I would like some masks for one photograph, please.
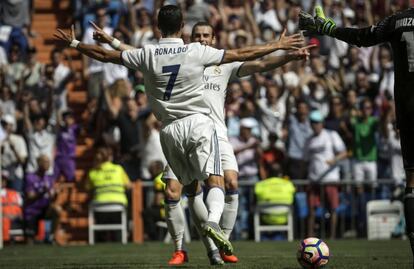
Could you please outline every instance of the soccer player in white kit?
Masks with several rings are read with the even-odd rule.
[[[198,43],[184,44],[181,38],[183,23],[181,11],[177,6],[168,5],[161,8],[158,15],[158,26],[161,31],[162,37],[158,45],[148,45],[143,48],[124,51],[107,50],[97,45],[86,45],[75,39],[73,26],[70,35],[58,28],[55,37],[65,42],[85,55],[101,61],[122,64],[132,69],[140,70],[145,75],[145,84],[150,105],[155,115],[163,124],[160,137],[164,154],[173,171],[179,178],[184,187],[184,192],[190,196],[194,196],[202,189],[198,181],[204,179],[209,189],[205,202],[207,206],[203,208],[208,214],[207,220],[203,226],[203,233],[211,238],[220,249],[229,256],[233,253],[233,247],[219,227],[219,223],[224,207],[224,182],[217,137],[214,124],[209,115],[211,110],[204,100],[202,78],[205,67],[216,64],[255,59],[270,53],[278,49],[291,49],[301,44],[303,39],[298,36],[292,38],[287,43],[277,42],[235,50],[218,50]],[[194,209],[194,204],[189,200],[189,207]]]
[[[264,61],[238,62],[207,67],[204,71],[203,79],[204,83],[204,98],[212,111],[211,116],[215,124],[220,150],[220,156],[224,172],[225,186],[225,205],[220,225],[228,240],[232,231],[237,217],[238,205],[238,186],[237,182],[238,174],[238,167],[233,148],[229,142],[227,136],[227,128],[225,122],[224,106],[228,82],[231,78],[235,78],[250,75],[256,72],[264,72],[278,67],[290,61],[304,59],[308,54],[307,49],[313,46],[310,46],[296,51],[284,56],[276,57]],[[180,207],[180,200],[182,192],[182,186],[179,182],[169,166],[166,167],[163,178],[167,182],[165,191],[166,201],[165,206],[167,218],[167,223],[175,245],[175,252],[169,262],[170,265],[177,265],[185,263],[188,259],[186,251],[183,250],[183,239],[185,218]],[[192,42],[199,42],[203,45],[214,45],[215,41],[214,32],[212,26],[205,22],[200,22],[194,25],[192,33]],[[212,265],[225,262],[236,263],[239,259],[234,255],[226,255],[222,252],[219,254],[216,246],[209,238],[201,237],[207,249],[209,258]],[[104,43],[113,43],[114,38],[108,35],[95,24],[91,23],[95,29],[94,38],[98,41]],[[195,206],[203,204],[202,199],[203,196],[201,192],[194,196],[188,199],[196,199]],[[125,44],[117,44],[114,48],[122,51],[133,47]],[[202,215],[205,222],[207,213],[200,213],[192,212],[192,214]],[[202,227],[201,223],[195,223],[198,230]],[[283,33],[281,39],[285,38],[285,33]],[[202,207],[198,210],[203,212]],[[196,217],[195,221],[200,222]]]

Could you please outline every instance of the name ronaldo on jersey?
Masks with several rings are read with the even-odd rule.
[[[160,48],[156,48],[154,54],[156,56],[163,55],[176,54],[185,53],[188,49],[187,45],[182,47],[178,47]]]

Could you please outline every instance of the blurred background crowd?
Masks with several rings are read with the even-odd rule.
[[[273,177],[284,177],[293,181],[306,180],[306,186],[298,185],[297,190],[307,192],[310,215],[319,204],[316,198],[321,194],[312,187],[319,183],[339,183],[345,180],[354,182],[356,187],[351,189],[334,185],[334,190],[325,188],[327,204],[331,225],[336,228],[335,213],[343,202],[343,193],[358,192],[358,214],[365,218],[364,203],[374,195],[389,199],[393,190],[405,183],[398,132],[396,128],[393,97],[394,77],[392,52],[387,44],[369,48],[357,48],[327,37],[306,37],[307,43],[318,45],[311,50],[309,61],[293,62],[273,71],[229,81],[225,108],[229,138],[234,148],[239,167],[239,182],[248,182],[240,190],[240,215],[235,234],[235,238],[250,238],[252,229],[249,214],[254,197],[254,183]],[[90,167],[92,171],[105,161],[121,165],[130,181],[140,179],[150,181],[157,177],[166,163],[159,141],[160,125],[148,107],[143,74],[125,67],[83,58],[81,71],[73,69],[70,50],[57,47],[50,53],[50,61],[46,63],[37,61],[37,50],[32,41],[39,34],[31,29],[32,0],[6,0],[0,2],[0,127],[2,177],[9,191],[15,191],[22,211],[14,210],[14,214],[24,219],[26,236],[32,236],[41,217],[58,215],[62,209],[52,203],[59,190],[55,182],[74,182],[76,175],[76,148],[79,137],[90,136],[99,151]],[[157,43],[160,35],[156,27],[156,14],[159,7],[165,4],[176,4],[182,8],[185,20],[183,40],[190,43],[192,25],[199,21],[208,21],[214,28],[217,48],[238,48],[276,40],[285,27],[289,35],[298,32],[298,15],[301,10],[313,13],[314,4],[322,4],[327,16],[331,16],[339,27],[368,27],[386,16],[409,7],[409,1],[397,0],[301,0],[180,0],[175,1],[145,0],[71,0],[71,23],[75,24],[76,34],[82,42],[93,44],[91,21],[119,40],[136,47]],[[87,93],[87,105],[80,115],[74,113],[67,100],[68,85],[74,80],[81,80]],[[155,195],[156,199],[148,199],[147,207],[154,203],[157,213],[162,206],[162,199]],[[392,180],[391,187],[385,191],[377,183],[378,178]],[[320,134],[322,130],[330,135],[321,143],[309,143]],[[356,226],[358,234],[364,236],[365,220]],[[312,219],[307,226],[309,236],[315,232]],[[123,178],[125,188],[130,184]]]

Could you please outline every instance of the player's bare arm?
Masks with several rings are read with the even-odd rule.
[[[290,36],[286,36],[286,28],[281,35],[279,40],[265,44],[261,45],[257,45],[239,49],[227,50],[223,59],[222,63],[227,63],[237,61],[248,61],[256,59],[264,56],[273,52],[277,50],[296,50],[303,45],[304,41],[303,37],[299,34],[295,34]]]
[[[242,64],[238,72],[239,77],[247,76],[259,72],[266,72],[277,68],[291,61],[300,60],[306,60],[310,56],[308,49],[315,47],[317,45],[310,45],[296,50],[294,50],[284,55],[280,56],[269,57],[269,58],[262,61],[249,61]]]
[[[134,47],[124,43],[122,43],[117,39],[109,35],[102,29],[93,22],[89,20],[89,22],[94,29],[95,30],[93,34],[93,39],[101,43],[108,44],[114,49],[120,51],[135,49]]]
[[[121,59],[121,52],[114,50],[108,50],[101,47],[102,46],[84,44],[77,40],[76,41],[74,27],[73,24],[69,33],[64,32],[63,30],[58,28],[56,33],[55,31],[54,36],[57,40],[63,41],[67,46],[73,47],[83,54],[87,56],[102,62],[110,62],[116,64],[122,64]]]

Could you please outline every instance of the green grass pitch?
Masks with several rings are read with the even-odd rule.
[[[0,253],[0,268],[16,268],[21,269],[28,268],[45,269],[56,268],[63,269],[74,268],[78,269],[107,268],[123,269],[136,268],[172,268],[165,265],[172,252],[172,246],[160,243],[147,243],[140,245],[130,244],[126,245],[114,244],[100,244],[93,246],[60,247],[44,245],[26,246],[6,246]],[[408,241],[395,240],[387,241],[345,240],[341,241],[326,241],[331,251],[331,257],[327,268],[341,268],[354,269],[373,268],[396,269],[412,268],[412,259]],[[260,243],[248,242],[234,242],[236,253],[241,261],[235,265],[225,265],[226,268],[270,268],[291,269],[300,268],[296,260],[297,241],[291,243],[278,241]],[[195,241],[188,245],[190,262],[178,268],[209,268],[208,261],[204,250],[200,242]]]

